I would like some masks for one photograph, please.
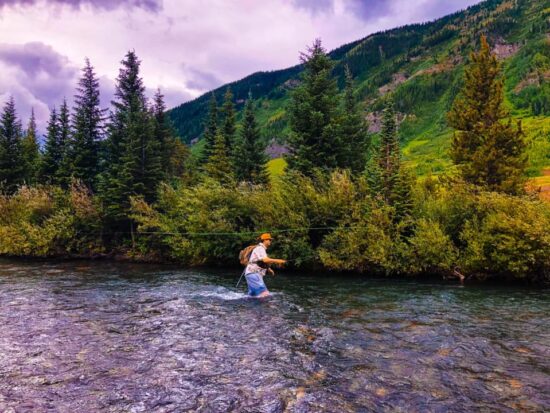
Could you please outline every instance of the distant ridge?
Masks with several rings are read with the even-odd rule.
[[[414,162],[421,172],[443,170],[449,165],[446,155],[450,133],[445,123],[445,114],[460,87],[463,68],[470,51],[476,47],[481,34],[486,34],[496,53],[502,59],[505,72],[507,97],[514,114],[529,117],[546,114],[550,115],[550,97],[548,68],[544,69],[546,60],[550,69],[550,42],[549,33],[550,0],[488,0],[466,9],[427,23],[409,25],[376,33],[342,46],[330,52],[330,57],[336,61],[335,75],[342,79],[344,65],[349,66],[355,78],[358,95],[365,103],[365,116],[371,121],[372,131],[376,131],[377,118],[383,96],[390,92],[394,93],[401,120],[401,132],[405,157]],[[210,93],[214,92],[220,101],[228,85],[232,90],[239,110],[250,91],[258,106],[258,119],[265,139],[283,143],[288,132],[285,110],[289,97],[289,92],[298,81],[302,67],[297,65],[286,69],[269,72],[257,72],[238,81],[227,84],[170,110],[169,114],[182,140],[188,143],[201,137]],[[534,68],[532,62],[536,54],[542,69]],[[543,70],[542,74],[535,74],[535,70]]]

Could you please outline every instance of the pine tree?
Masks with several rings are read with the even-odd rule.
[[[43,153],[40,169],[40,182],[50,184],[58,184],[57,180],[59,167],[63,154],[59,139],[60,130],[58,116],[55,106],[50,112],[50,117],[47,126],[47,131],[44,150],[44,155]]]
[[[168,168],[167,167],[169,163],[171,154],[171,142],[173,138],[166,114],[166,106],[164,102],[164,96],[159,88],[155,94],[153,101],[153,105],[151,109],[154,121],[154,135],[160,147],[161,157],[161,161],[163,168]],[[163,171],[166,172],[166,169]]]
[[[70,114],[66,99],[64,99],[59,111],[58,120],[59,136],[58,134],[60,153],[60,159],[56,174],[56,182],[66,188],[70,184],[72,168],[71,145],[72,136],[71,133]]]
[[[224,185],[230,185],[235,182],[235,178],[233,170],[233,167],[226,143],[225,138],[219,130],[210,156],[204,167],[204,171],[209,177],[214,179]]]
[[[331,74],[334,64],[328,56],[320,40],[316,40],[306,54],[302,54],[301,60],[304,65],[304,71],[301,78],[302,82],[292,93],[290,106],[288,111],[291,131],[288,140],[290,151],[288,158],[288,168],[302,173],[306,175],[312,175],[315,169],[331,170],[338,167],[338,162],[342,153],[338,130],[339,103],[337,86],[336,81]]]
[[[152,109],[152,113],[154,121],[154,136],[160,146],[161,162],[164,178],[168,178],[180,176],[184,173],[184,165],[189,155],[189,151],[187,147],[176,135],[175,129],[171,123],[169,118],[166,114],[166,107],[164,101],[164,97],[159,88],[155,95]]]
[[[377,193],[381,195],[386,202],[390,203],[401,165],[401,161],[399,149],[399,140],[397,134],[397,126],[396,117],[393,100],[388,98],[384,111],[380,133],[380,141],[377,152],[373,155],[373,162],[378,171],[373,171],[371,182]]]
[[[487,40],[483,35],[479,52],[470,54],[471,63],[465,72],[465,84],[448,115],[449,125],[456,129],[451,146],[451,158],[459,167],[462,177],[467,182],[485,187],[490,190],[512,193],[522,192],[524,184],[524,173],[527,162],[525,151],[526,147],[520,121],[515,126],[510,119],[505,121],[509,114],[503,104],[503,81],[500,75],[500,66],[495,55],[491,53]]]
[[[243,181],[255,184],[265,184],[269,183],[269,176],[266,165],[268,160],[265,152],[266,146],[261,140],[258,126],[256,120],[252,100],[249,96],[244,109],[241,131],[240,135],[235,144],[234,158],[239,160],[235,164],[236,176],[238,181]]]
[[[233,101],[233,94],[230,88],[228,87],[224,96],[224,102],[221,109],[222,121],[222,133],[224,137],[226,142],[226,146],[231,154],[233,153],[233,145],[235,140],[236,134],[236,122],[235,107]]]
[[[367,171],[367,178],[373,195],[380,198],[387,204],[395,208],[395,219],[400,220],[406,216],[412,208],[411,183],[413,179],[409,172],[405,169],[401,162],[401,158],[397,128],[396,115],[392,98],[388,96],[383,115],[379,146],[368,164]]]
[[[82,70],[82,75],[78,83],[74,111],[72,127],[74,131],[72,141],[70,146],[71,152],[70,158],[72,161],[71,176],[80,180],[89,188],[96,188],[99,171],[100,149],[100,144],[103,134],[103,127],[104,113],[100,106],[100,99],[99,82],[93,68],[90,63],[89,59],[86,59],[84,68]]]
[[[339,162],[339,166],[343,168],[349,168],[355,174],[361,173],[365,169],[369,144],[368,126],[357,102],[354,90],[353,78],[348,66],[345,66],[345,90],[343,102],[343,114],[340,123],[340,137],[342,144],[342,157]]]
[[[23,182],[26,174],[22,146],[22,128],[20,122],[17,117],[14,100],[12,96],[5,104],[0,123],[0,187],[8,193],[14,193]]]
[[[205,142],[202,157],[202,161],[205,162],[208,160],[215,144],[216,137],[218,130],[218,109],[216,97],[214,93],[212,93],[209,103],[209,107],[208,118],[205,127],[203,138]]]
[[[101,174],[99,188],[108,215],[115,220],[125,220],[130,204],[130,196],[142,195],[148,203],[154,201],[159,183],[162,178],[161,155],[161,148],[154,135],[154,121],[148,109],[143,82],[139,74],[140,63],[134,51],[129,51],[122,63],[122,67],[119,72],[115,94],[116,100],[112,102],[114,108],[112,112],[109,127],[109,135],[106,143],[105,166],[105,171]]]
[[[30,185],[34,185],[37,180],[38,171],[40,166],[40,153],[37,138],[36,120],[35,119],[34,109],[31,110],[31,115],[26,132],[25,132],[22,144],[23,157],[25,166],[25,182]]]
[[[173,145],[171,149],[170,157],[167,170],[169,178],[181,178],[188,173],[192,173],[190,165],[189,166],[190,151],[187,145],[182,142],[178,137],[173,140]]]

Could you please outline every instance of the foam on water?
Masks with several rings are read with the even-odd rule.
[[[197,297],[211,297],[218,298],[224,300],[237,300],[250,297],[246,293],[232,291],[224,287],[217,287],[213,292],[212,290],[198,291],[187,295]]]

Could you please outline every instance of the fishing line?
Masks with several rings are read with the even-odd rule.
[[[342,230],[363,229],[368,228],[365,226],[350,226],[346,227],[304,227],[280,229],[267,229],[254,231],[232,232],[192,232],[188,231],[184,232],[156,231],[144,231],[136,230],[135,232],[129,231],[115,231],[93,232],[81,232],[77,231],[78,234],[85,235],[87,234],[92,235],[127,234],[140,235],[140,234],[151,235],[169,235],[192,236],[256,236],[260,233],[266,232],[273,233],[283,233],[290,232],[311,231],[336,230]]]

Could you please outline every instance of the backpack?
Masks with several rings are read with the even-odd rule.
[[[239,260],[241,264],[241,265],[246,266],[249,264],[250,257],[253,251],[257,246],[257,244],[252,245],[248,246],[239,252]]]

